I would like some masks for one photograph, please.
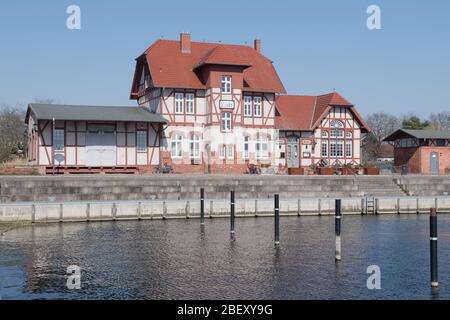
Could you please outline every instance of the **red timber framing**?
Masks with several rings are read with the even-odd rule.
[[[159,152],[161,145],[161,141],[160,136],[162,132],[162,125],[155,123],[136,123],[122,122],[123,131],[118,130],[118,122],[98,121],[93,122],[87,121],[57,121],[58,125],[55,126],[55,130],[64,130],[64,149],[57,153],[64,156],[63,163],[54,163],[53,156],[53,130],[52,121],[46,120],[37,122],[36,138],[33,138],[34,133],[31,134],[31,141],[35,141],[30,146],[31,150],[31,154],[35,154],[36,166],[44,168],[45,173],[50,174],[71,174],[100,173],[131,173],[148,172],[152,170],[155,165],[160,164],[160,157]],[[88,129],[90,125],[113,125],[115,134],[115,146],[116,153],[115,160],[117,164],[113,166],[90,166],[85,164],[80,161],[80,150],[85,153],[86,143],[80,143],[80,135],[84,135],[86,142]],[[138,132],[145,132],[146,142],[146,151],[138,151],[137,144],[137,138]],[[124,164],[119,164],[119,158],[118,154],[121,147],[126,161]],[[138,154],[145,154],[145,164],[138,163]],[[120,144],[118,140],[118,134],[123,134],[124,144]],[[130,152],[134,152],[134,159],[130,162],[129,156]],[[40,154],[45,149],[45,161],[43,161]],[[84,125],[84,130],[80,130],[80,125]],[[68,157],[69,149],[72,157]],[[133,132],[133,138],[130,137]]]

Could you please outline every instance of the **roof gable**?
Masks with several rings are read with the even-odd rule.
[[[252,48],[247,46],[210,43],[191,42],[191,53],[182,53],[180,49],[180,42],[173,40],[158,40],[148,48],[142,56],[137,59],[137,64],[142,64],[143,60],[147,62],[153,82],[155,87],[205,89],[206,87],[196,72],[195,69],[204,64],[211,64],[236,65],[246,67],[243,71],[245,90],[263,92],[285,93],[285,89],[271,61]],[[135,75],[133,87],[134,89],[138,77]]]
[[[278,111],[280,115],[276,117],[276,127],[279,129],[302,130],[312,131],[319,125],[321,120],[325,118],[333,106],[339,106],[348,107],[360,124],[362,129],[366,131],[370,131],[370,129],[351,103],[336,92],[327,94],[318,96],[291,96],[287,95],[278,97],[276,103]]]

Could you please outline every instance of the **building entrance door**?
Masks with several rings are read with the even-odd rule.
[[[430,174],[439,174],[439,153],[435,152],[432,152],[430,155]]]
[[[299,139],[296,137],[288,137],[287,146],[287,164],[288,168],[299,168]]]
[[[91,166],[116,166],[116,138],[115,127],[112,125],[89,125],[88,130],[86,136],[86,165]]]

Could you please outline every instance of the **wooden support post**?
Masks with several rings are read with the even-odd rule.
[[[137,208],[138,214],[138,219],[139,221],[142,220],[142,202],[138,202],[138,210]]]
[[[235,192],[233,191],[231,191],[230,198],[230,224],[231,234],[234,234],[235,232]]]
[[[36,206],[33,202],[31,210],[31,222],[34,223],[36,222]]]
[[[201,225],[203,225],[205,224],[204,211],[204,188],[201,188],[200,191],[200,219]]]
[[[167,206],[165,200],[163,203],[163,219],[166,219],[167,210]]]
[[[59,222],[62,223],[63,221],[63,206],[62,202],[59,206]]]
[[[430,260],[431,282],[431,287],[438,287],[438,256],[437,247],[438,243],[437,226],[437,212],[436,208],[431,208],[430,213]]]
[[[89,222],[90,220],[90,203],[87,203],[86,210],[86,221]]]
[[[335,204],[335,260],[340,262],[341,258],[341,217],[342,219],[341,210],[341,201],[340,199],[336,199]]]
[[[279,245],[280,241],[279,240],[279,214],[280,216],[279,207],[279,196],[277,193],[274,197],[274,215],[275,241],[275,245]]]

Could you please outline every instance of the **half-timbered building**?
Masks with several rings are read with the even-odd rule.
[[[307,168],[311,166],[327,166],[360,165],[362,160],[361,149],[362,136],[369,131],[368,126],[356,110],[355,106],[336,92],[327,94],[318,96],[279,96],[276,101],[277,111],[275,126],[279,132],[279,145],[280,155],[278,159],[278,165],[289,168]]]
[[[137,101],[138,107],[111,107],[44,105],[30,104],[27,115],[29,147],[29,162],[51,172],[149,172],[154,166],[169,165],[176,172],[221,173],[244,173],[252,163],[273,173],[288,168],[305,168],[312,165],[361,164],[360,150],[362,135],[369,130],[353,105],[337,93],[318,96],[288,96],[271,60],[262,54],[260,39],[255,41],[253,46],[198,42],[192,42],[189,34],[182,33],[179,40],[157,40],[137,58],[131,90],[130,99]]]

